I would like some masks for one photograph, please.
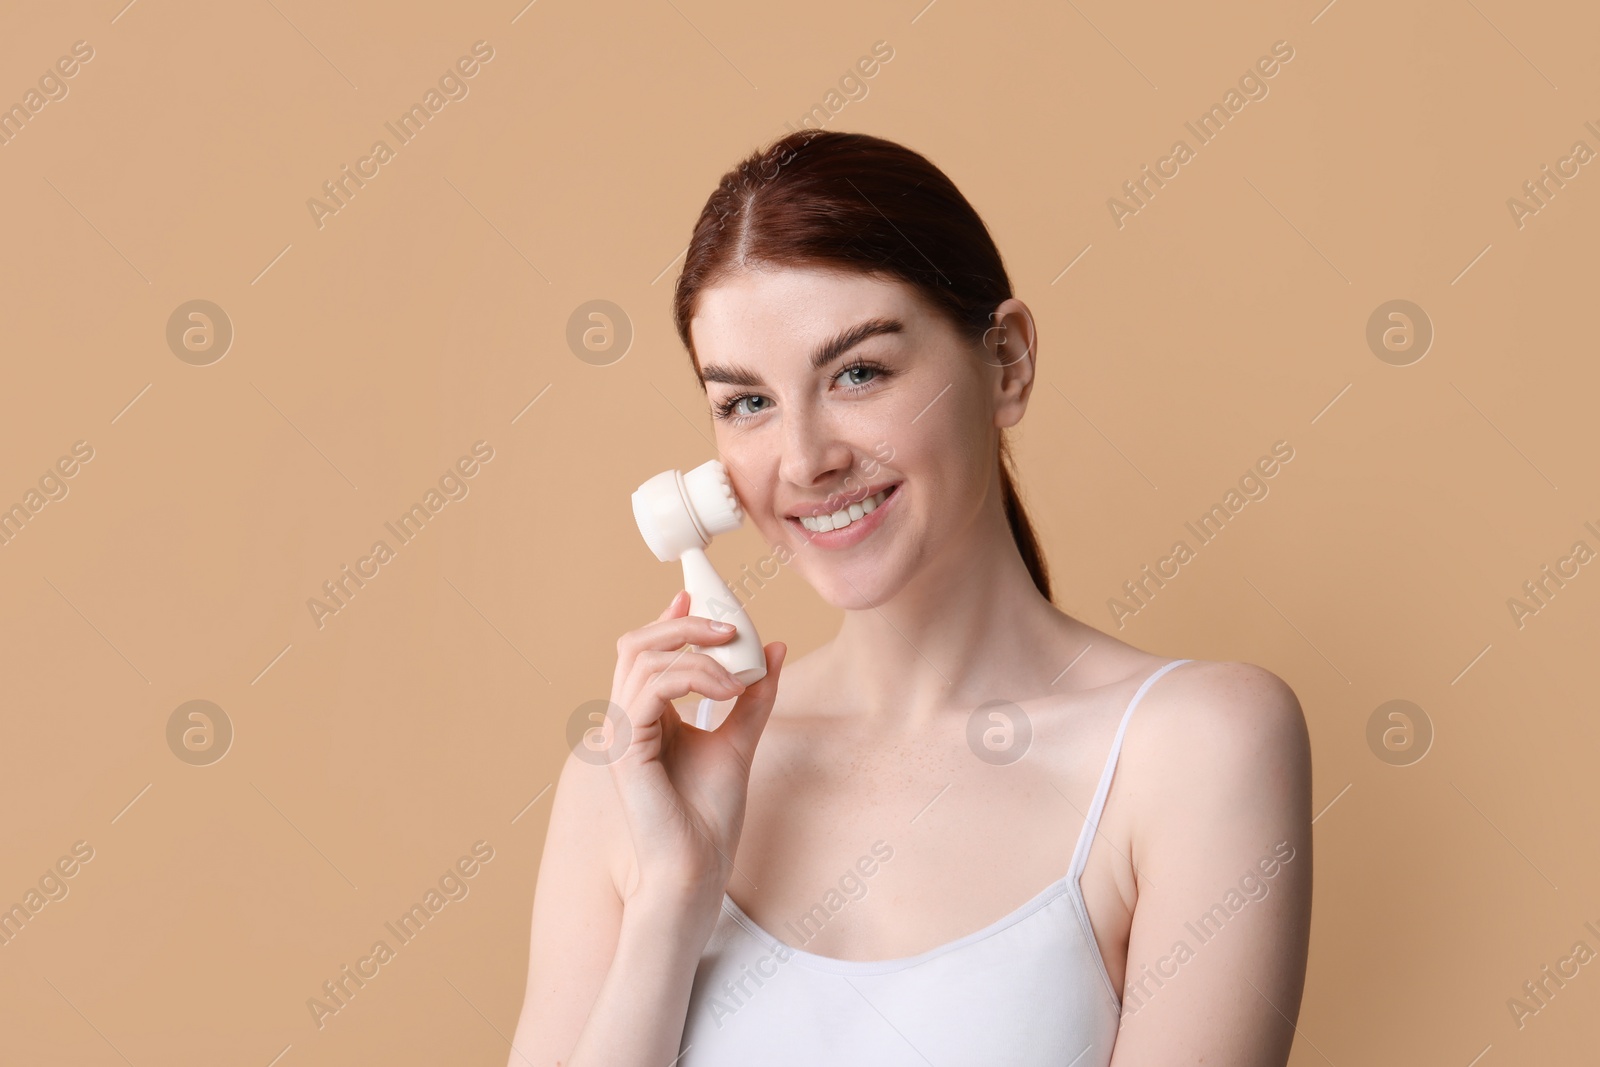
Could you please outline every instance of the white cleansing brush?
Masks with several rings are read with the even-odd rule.
[[[663,562],[682,561],[684,572],[683,588],[690,594],[689,614],[731,624],[738,628],[732,640],[721,644],[690,648],[710,656],[746,686],[760,680],[767,674],[763,644],[746,612],[708,560],[704,550],[714,536],[737,529],[745,519],[722,463],[715,458],[685,473],[669,469],[647,480],[631,497],[637,525],[651,551]]]

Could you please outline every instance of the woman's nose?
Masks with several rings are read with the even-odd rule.
[[[853,458],[853,451],[839,429],[826,418],[804,408],[792,405],[783,413],[781,441],[780,474],[790,484],[804,487],[827,486],[849,471]]]

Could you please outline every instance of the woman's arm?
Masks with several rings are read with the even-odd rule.
[[[1312,890],[1311,761],[1308,732],[1298,700],[1287,685],[1265,669],[1242,663],[1208,663],[1174,671],[1167,686],[1154,688],[1142,705],[1138,742],[1139,786],[1131,800],[1137,897],[1130,936],[1122,1019],[1110,1067],[1165,1067],[1221,1063],[1236,1067],[1285,1067],[1293,1044],[1307,961]]]
[[[694,902],[639,892],[623,903],[613,873],[612,851],[627,833],[608,770],[569,754],[558,783],[535,891],[527,987],[507,1067],[607,1067],[611,1065],[670,1064],[677,1058],[692,980],[709,931]]]
[[[535,891],[526,995],[509,1063],[548,1067],[663,1067],[677,1061],[694,975],[717,918],[742,827],[754,752],[771,713],[788,648],[779,641],[764,646],[767,674],[746,687],[708,654],[684,647],[729,641],[736,630],[688,613],[689,595],[681,589],[656,620],[621,636],[605,726],[596,735],[605,747],[570,752],[559,780]],[[716,731],[685,725],[671,702],[692,693],[719,699],[736,697],[733,709]]]

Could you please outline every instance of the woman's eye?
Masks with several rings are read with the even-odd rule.
[[[738,420],[751,417],[763,409],[759,406],[766,403],[767,398],[758,395],[747,394],[737,396],[723,402],[717,406],[716,414],[721,418]],[[745,410],[740,407],[746,404],[754,404],[758,406],[753,410]]]
[[[876,368],[865,365],[855,365],[845,369],[838,377],[847,379],[845,384],[855,386],[866,384],[878,373]]]

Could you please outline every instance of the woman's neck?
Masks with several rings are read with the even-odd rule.
[[[976,524],[970,536],[930,563],[891,600],[869,608],[847,611],[838,635],[818,653],[820,673],[848,696],[846,703],[857,717],[914,730],[952,709],[967,711],[992,699],[1021,699],[1042,693],[1097,633],[1054,607],[1037,589],[1002,514],[994,513],[989,522]]]

